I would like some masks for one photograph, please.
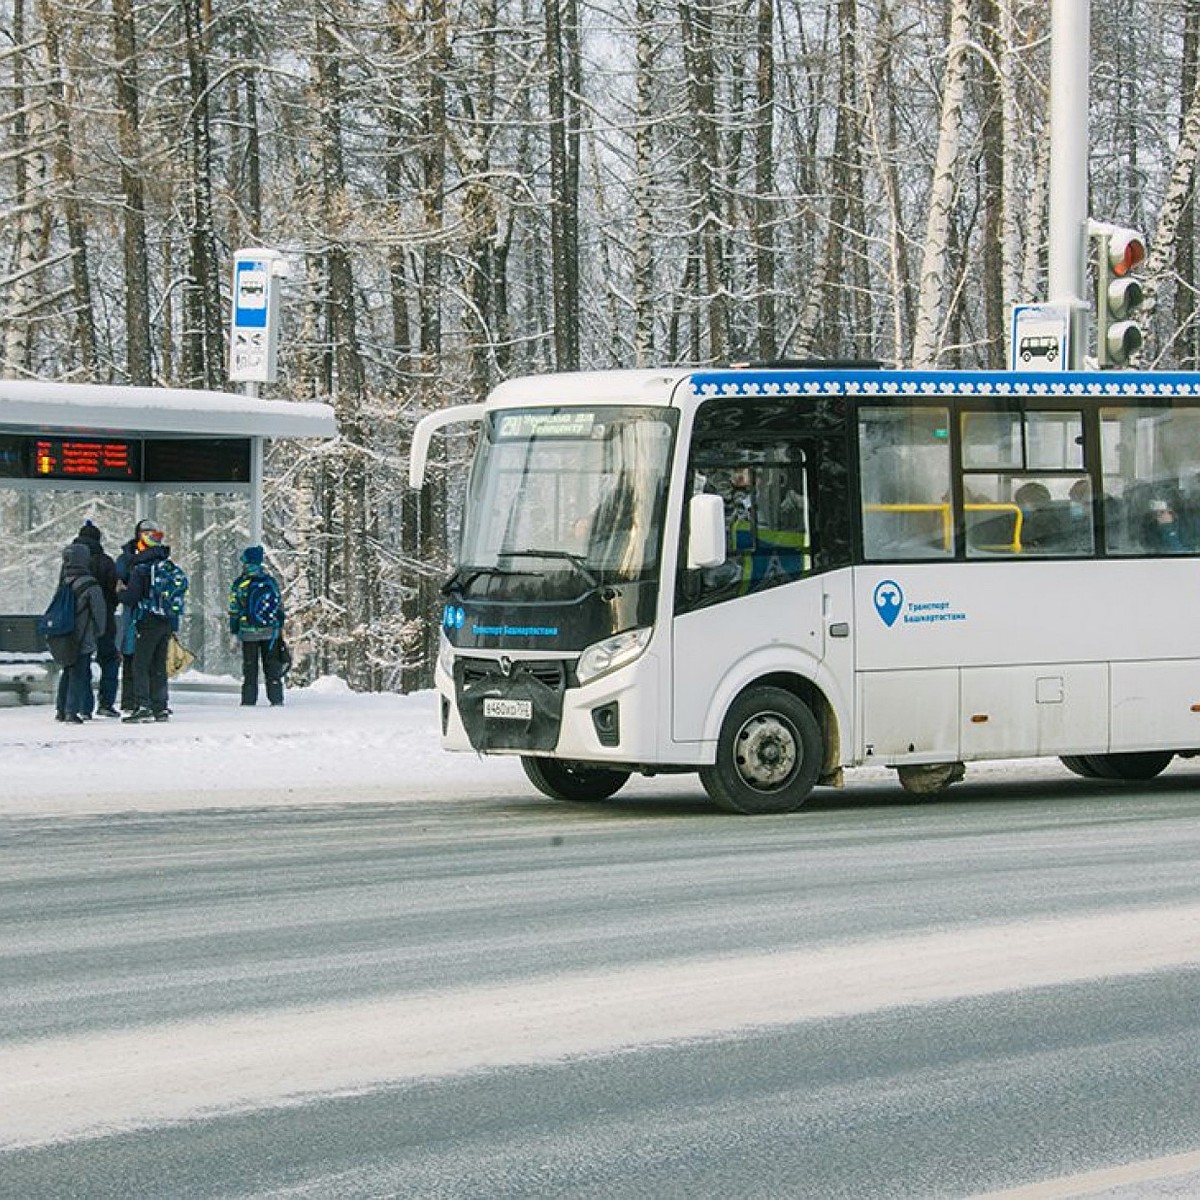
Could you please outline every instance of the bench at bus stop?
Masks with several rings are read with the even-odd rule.
[[[54,700],[61,668],[54,662],[37,630],[38,614],[0,614],[0,705],[46,703]],[[235,694],[240,690],[240,680],[230,677],[206,677],[189,671],[171,681],[171,691],[194,693]]]
[[[37,630],[38,614],[0,614],[0,697],[6,703],[11,696],[16,704],[48,703],[52,701],[56,691],[60,667],[53,660]]]

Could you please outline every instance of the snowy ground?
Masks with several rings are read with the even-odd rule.
[[[331,800],[346,801],[354,792],[394,787],[401,793],[418,794],[450,788],[527,787],[518,761],[442,752],[437,732],[436,697],[431,691],[408,696],[355,694],[339,679],[326,678],[309,687],[289,689],[284,707],[240,707],[236,693],[175,692],[170,700],[175,714],[167,724],[131,725],[99,717],[83,727],[56,723],[52,706],[44,704],[0,708],[0,815],[162,810],[196,806],[198,792],[244,793],[248,803],[288,804],[293,798],[288,789],[323,790]]]
[[[409,695],[353,693],[339,678],[324,678],[305,688],[291,688],[284,707],[240,707],[234,681],[193,676],[197,681],[225,683],[229,690],[219,693],[178,690],[172,695],[173,718],[166,724],[130,725],[98,718],[83,727],[58,724],[48,704],[0,707],[0,815],[171,810],[195,807],[205,793],[223,792],[221,804],[285,805],[296,801],[344,803],[358,794],[388,789],[397,798],[459,792],[532,791],[516,758],[443,752],[437,732],[437,698],[431,691]],[[1056,758],[970,765],[969,781],[1061,779],[1068,775]],[[898,788],[894,773],[882,767],[847,772],[847,784],[879,783]],[[693,787],[701,794],[699,780],[664,777],[656,781],[633,780],[630,788]],[[1179,761],[1171,770],[1196,769]]]

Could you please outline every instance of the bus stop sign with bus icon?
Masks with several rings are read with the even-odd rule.
[[[280,279],[286,272],[286,260],[280,252],[270,249],[237,250],[234,257],[229,380],[236,383],[271,383],[276,381],[280,296]]]
[[[1016,371],[1063,371],[1069,369],[1070,359],[1070,310],[1066,305],[1046,304],[1014,305],[1012,316],[1012,332],[1010,358],[1010,369]]]

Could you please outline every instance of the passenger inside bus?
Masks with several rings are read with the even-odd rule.
[[[1166,496],[1160,495],[1151,498],[1142,522],[1141,533],[1144,548],[1150,553],[1161,555],[1189,553],[1190,548],[1185,541],[1176,502]]]
[[[1044,483],[1037,481],[1029,481],[1018,487],[1013,496],[1013,500],[1021,510],[1022,520],[1020,535],[1020,545],[1024,551],[1034,553],[1046,553],[1050,551],[1055,532],[1051,493]]]

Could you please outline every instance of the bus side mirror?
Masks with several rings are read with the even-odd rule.
[[[725,562],[726,537],[724,503],[719,495],[703,493],[692,496],[689,505],[688,565],[690,569],[716,567]]]

